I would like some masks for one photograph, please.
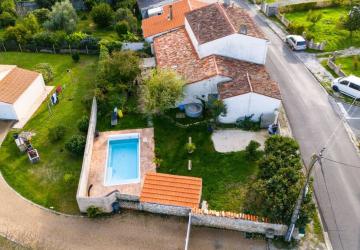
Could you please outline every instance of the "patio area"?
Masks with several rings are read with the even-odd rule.
[[[92,186],[89,192],[89,197],[102,197],[107,195],[113,191],[117,190],[123,195],[135,197],[139,197],[146,173],[151,172],[156,172],[156,165],[152,162],[155,156],[154,149],[154,132],[153,128],[145,128],[143,129],[137,129],[113,131],[100,132],[98,137],[94,139],[88,182],[88,188]],[[109,136],[118,135],[129,134],[138,132],[140,140],[140,183],[123,184],[110,186],[104,186],[104,177],[107,164],[106,159],[107,159],[108,141]]]

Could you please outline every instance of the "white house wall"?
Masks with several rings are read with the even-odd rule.
[[[31,115],[36,111],[37,107],[34,105],[37,100],[43,96],[46,91],[45,84],[42,76],[40,74],[34,81],[22,94],[13,105],[19,120],[21,120]]]
[[[250,93],[241,95],[228,98],[223,100],[227,108],[227,115],[224,117],[219,115],[219,121],[222,123],[235,123],[238,118],[246,116],[254,115],[252,119],[254,120],[258,120],[262,114],[268,113],[272,113],[280,107],[281,101],[277,99],[255,93]]]
[[[265,64],[268,43],[266,40],[244,35],[240,34],[234,34],[221,38],[199,45],[197,51],[200,58],[215,54],[236,59],[250,62],[260,64]]]
[[[5,102],[0,102],[0,119],[9,120],[17,120],[16,112],[15,111],[12,105],[13,104],[3,103]]]
[[[10,72],[12,69],[13,68],[6,70],[0,72],[0,80],[2,80],[9,72],[10,74]]]
[[[185,23],[185,28],[193,45],[193,46],[198,54],[199,54],[198,47],[198,41],[195,36],[195,35],[192,30],[186,18],[185,17],[184,25]],[[200,55],[199,57],[201,57]]]
[[[218,83],[228,81],[232,79],[227,77],[221,76],[215,76],[205,80],[190,84],[186,85],[184,88],[184,97],[183,101],[180,102],[180,104],[185,104],[197,102],[201,102],[197,99],[197,97],[202,98],[207,101],[208,94],[216,94],[218,93],[217,86]]]

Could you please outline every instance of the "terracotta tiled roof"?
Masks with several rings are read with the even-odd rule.
[[[144,38],[149,37],[169,31],[180,27],[184,25],[185,14],[186,12],[202,7],[208,4],[200,1],[194,0],[182,0],[171,4],[167,5],[163,7],[163,14],[155,16],[142,20],[142,28]],[[169,21],[170,5],[172,8],[173,18]]]
[[[200,81],[214,76],[219,75],[231,78],[232,80],[218,86],[220,97],[223,99],[251,92],[255,92],[270,97],[281,99],[280,91],[276,82],[272,81],[264,66],[256,64],[215,55],[200,59],[197,54],[184,28],[176,30],[155,38],[154,43],[155,54],[158,67],[173,69],[183,76],[188,84]],[[249,74],[250,86],[246,75]]]
[[[0,82],[0,102],[3,102],[13,104],[20,96],[32,83],[39,75],[39,73],[32,71],[27,70],[16,67],[14,67]]]
[[[155,203],[167,205],[179,206],[188,207],[192,208],[199,207],[201,197],[202,187],[202,179],[200,178],[183,176],[166,174],[158,173],[147,173],[144,182],[140,197],[141,202]]]
[[[186,18],[196,38],[200,44],[206,43],[235,33],[239,32],[241,25],[246,25],[247,29],[247,35],[265,39],[263,34],[256,26],[251,18],[246,12],[246,11],[237,7],[230,7],[232,6],[225,7],[217,2],[213,4],[209,5],[190,12],[186,13]]]
[[[175,70],[184,77],[187,83],[191,83],[206,79],[217,74],[214,57],[208,57],[201,60],[194,49],[185,29],[184,27],[155,38],[154,41],[154,49],[156,58],[157,66],[161,68],[166,68]]]

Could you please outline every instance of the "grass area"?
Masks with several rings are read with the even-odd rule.
[[[340,57],[336,58],[336,61],[335,61],[337,65],[341,65],[341,69],[348,75],[355,75],[359,77],[360,77],[360,65],[359,65],[356,70],[353,65],[353,60],[354,60],[352,56],[350,57]]]
[[[339,26],[339,21],[341,17],[345,17],[348,13],[349,9],[345,7],[337,7],[335,8],[324,8],[316,10],[313,10],[313,13],[322,13],[322,18],[317,22],[313,25],[307,18],[308,11],[303,11],[286,13],[286,18],[293,22],[301,24],[305,26],[307,30],[307,32],[313,34],[315,42],[319,42],[326,41],[327,43],[324,51],[331,51],[343,49],[353,46],[356,47],[360,47],[360,32],[354,32],[351,40],[350,37],[350,32],[340,27]]]
[[[0,236],[0,249],[5,250],[25,250],[29,248],[26,248],[7,239]]]
[[[83,13],[79,15],[79,21],[77,25],[77,31],[81,31],[85,33],[90,34],[97,38],[102,39],[102,38],[108,40],[119,40],[119,38],[117,34],[112,27],[104,28],[97,28],[96,24],[91,20],[91,18],[88,13]]]
[[[313,231],[317,238],[320,242],[324,242],[325,241],[324,238],[323,232],[320,221],[319,217],[317,213],[315,213],[313,219]]]
[[[75,64],[69,55],[62,55],[8,52],[9,53],[1,53],[0,60],[0,64],[15,64],[21,67],[29,69],[33,69],[37,63],[46,62],[53,66],[55,78],[49,85],[61,85],[65,87],[63,94],[60,98],[60,103],[52,108],[52,115],[50,115],[48,109],[46,100],[27,124],[23,130],[35,132],[36,134],[32,141],[33,146],[38,149],[41,159],[39,163],[34,165],[30,164],[27,158],[27,155],[19,152],[12,138],[12,131],[2,145],[0,151],[0,169],[6,181],[22,195],[27,198],[37,203],[46,207],[52,207],[56,210],[68,213],[78,213],[78,209],[75,198],[80,171],[81,169],[82,157],[72,157],[64,148],[64,142],[73,135],[79,133],[77,127],[77,121],[83,114],[87,114],[89,109],[84,107],[83,98],[88,95],[92,85],[97,59],[96,57],[86,56],[82,55],[79,63]],[[55,144],[48,141],[48,129],[58,125],[62,125],[66,127],[66,133],[65,138]],[[67,68],[71,70],[71,73],[66,73]],[[63,177],[67,174],[67,178]]]
[[[162,159],[161,165],[157,171],[166,173],[193,176],[202,177],[203,183],[202,198],[208,202],[210,208],[215,209],[241,212],[244,198],[244,192],[246,188],[246,184],[252,181],[258,169],[256,164],[252,162],[248,162],[245,158],[244,152],[224,153],[219,153],[215,151],[212,141],[210,137],[211,135],[208,131],[206,125],[195,126],[188,128],[180,128],[176,127],[167,120],[159,117],[154,119],[155,131],[155,139],[156,153],[158,158]],[[193,154],[189,155],[185,149],[186,144],[190,135],[196,146],[196,150]],[[188,172],[187,165],[190,158],[192,161],[192,170]]]

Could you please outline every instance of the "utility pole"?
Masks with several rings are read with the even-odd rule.
[[[285,241],[289,242],[291,240],[295,226],[297,220],[299,216],[300,211],[303,200],[305,198],[308,185],[309,184],[312,170],[315,165],[316,162],[321,160],[322,154],[325,149],[324,147],[320,152],[319,154],[313,154],[306,174],[306,180],[304,185],[300,193],[295,206],[291,219],[291,221],[285,236]]]

